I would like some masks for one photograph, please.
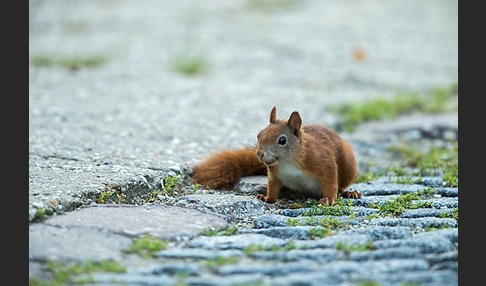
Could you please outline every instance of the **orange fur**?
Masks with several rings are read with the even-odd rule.
[[[249,148],[235,150],[223,151],[214,154],[198,165],[194,167],[193,177],[198,183],[210,188],[232,188],[238,179],[246,176],[255,175],[265,175],[267,172],[265,165],[257,158],[255,149]]]

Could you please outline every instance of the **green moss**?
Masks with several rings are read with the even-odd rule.
[[[186,75],[195,75],[204,73],[209,67],[209,59],[207,55],[203,53],[194,52],[186,49],[179,52],[173,55],[170,61],[170,65],[172,70]]]
[[[357,103],[347,103],[337,106],[331,106],[329,110],[343,117],[344,122],[343,126],[344,130],[351,132],[355,130],[356,126],[361,123],[366,121],[377,120],[395,117],[399,115],[415,112],[419,112],[434,113],[447,111],[452,108],[449,105],[449,101],[457,91],[458,85],[454,84],[448,87],[435,88],[424,94],[420,94],[416,92],[397,92],[394,97],[390,99],[378,98],[363,102]]]
[[[358,282],[358,285],[361,286],[379,286],[380,284],[376,281],[369,279],[367,280],[363,280]]]
[[[451,149],[437,148],[432,148],[429,152],[421,153],[407,146],[394,146],[389,149],[392,153],[403,159],[408,167],[418,168],[422,174],[431,169],[440,169],[444,172],[443,179],[447,187],[458,187],[458,146],[456,143]]]
[[[442,218],[453,218],[457,220],[458,220],[458,208],[454,208],[452,212],[449,212],[443,213],[439,216]]]
[[[311,229],[310,228],[309,235],[312,238],[323,238],[329,236],[336,234],[335,233],[332,229],[328,228],[319,227],[315,227]]]
[[[180,174],[173,176],[167,175],[163,178],[160,189],[155,189],[148,193],[140,197],[140,203],[151,203],[156,201],[160,201],[160,196],[172,197],[176,197],[182,193],[189,191],[189,192],[193,191],[194,187],[190,190],[187,188],[183,188],[183,180]]]
[[[243,252],[247,255],[248,255],[254,252],[261,251],[289,251],[295,249],[296,249],[295,243],[291,241],[284,247],[282,247],[278,245],[271,245],[267,246],[261,245],[252,244],[248,246],[249,247],[243,249]]]
[[[275,12],[293,7],[294,5],[298,4],[299,1],[293,0],[248,0],[247,5],[251,10],[263,12]]]
[[[201,234],[205,236],[229,236],[234,234],[238,231],[238,227],[235,225],[231,225],[224,229],[216,229],[209,227],[203,230]]]
[[[432,208],[432,202],[429,201],[413,203],[414,200],[419,200],[422,193],[418,192],[414,192],[412,193],[402,194],[397,197],[391,201],[386,201],[385,203],[378,205],[371,203],[367,207],[378,208],[379,213],[384,214],[390,214],[394,216],[399,216],[407,209],[428,208]]]
[[[47,272],[51,275],[51,279],[30,278],[29,285],[55,285],[78,284],[92,282],[90,277],[80,278],[76,278],[77,275],[83,274],[87,274],[95,272],[112,272],[121,273],[126,272],[126,268],[115,261],[111,260],[96,261],[90,260],[83,263],[69,263],[53,261],[46,261]]]
[[[425,226],[424,231],[428,232],[429,231],[441,230],[439,229],[453,228],[449,225],[445,224],[439,227],[426,227]]]
[[[287,225],[292,226],[303,226],[308,225],[315,226],[319,226],[330,229],[337,229],[335,228],[346,226],[349,222],[350,220],[354,218],[354,217],[355,216],[351,215],[349,220],[347,221],[342,222],[338,219],[330,216],[324,217],[316,217],[312,216],[308,217],[303,221],[302,222],[298,219],[293,219],[289,218],[287,222]]]
[[[98,205],[99,204],[118,203],[119,204],[125,203],[126,199],[126,195],[122,192],[122,188],[120,184],[116,183],[107,183],[106,186],[106,190],[101,192],[98,196],[97,201]]]
[[[88,68],[97,67],[102,65],[108,61],[109,57],[106,53],[97,53],[95,54],[79,54],[68,56],[61,56],[49,54],[35,54],[30,56],[30,61],[32,65],[39,67],[60,67],[67,68],[73,70],[77,70],[83,68]]]
[[[40,219],[44,217],[46,213],[46,212],[45,208],[38,208],[36,211],[35,217],[36,219]]]
[[[358,183],[369,182],[376,180],[379,176],[380,175],[371,172],[363,173],[359,172],[357,175],[357,177],[354,183]]]
[[[366,243],[362,244],[346,244],[343,242],[338,242],[335,247],[338,250],[349,252],[352,251],[368,251],[374,249],[373,243],[371,242]]]
[[[171,176],[167,176],[167,175],[164,177],[162,189],[163,194],[170,196],[172,196],[174,194],[174,190],[176,187],[179,191],[182,187],[182,182],[181,175]]]
[[[350,200],[344,201],[344,199],[340,197],[337,197],[335,205],[332,206],[318,205],[318,201],[316,200],[309,201],[310,209],[308,210],[303,210],[300,214],[304,216],[323,215],[332,215],[337,216],[350,215],[352,211],[350,207],[354,205],[354,201]]]
[[[161,250],[166,249],[169,243],[168,241],[163,241],[158,238],[153,238],[150,234],[145,234],[134,241],[130,247],[123,252],[128,253],[134,253],[139,255],[145,258],[155,257],[156,253]]]
[[[213,268],[215,267],[229,264],[233,264],[239,262],[239,258],[237,257],[228,257],[218,256],[214,259],[212,259],[205,261],[205,266],[208,267]]]

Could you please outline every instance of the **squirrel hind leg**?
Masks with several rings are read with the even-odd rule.
[[[362,193],[356,190],[354,191],[346,191],[342,189],[339,189],[339,196],[340,196],[344,198],[349,198],[358,199],[362,197]]]

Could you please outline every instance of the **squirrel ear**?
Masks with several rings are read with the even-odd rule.
[[[275,105],[271,111],[270,116],[270,123],[272,123],[276,122],[277,118],[276,117],[276,108]]]
[[[293,131],[294,135],[298,136],[299,133],[298,132],[300,129],[302,122],[301,118],[298,112],[296,111],[294,111],[290,116],[288,121],[288,125],[291,130]]]

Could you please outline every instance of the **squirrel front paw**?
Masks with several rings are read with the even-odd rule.
[[[330,198],[324,198],[320,199],[320,200],[318,205],[322,205],[331,206],[335,204],[336,199],[334,198],[328,199]]]
[[[263,196],[265,195],[259,194],[255,197],[255,198],[267,203],[271,203],[270,204],[275,202],[275,199],[274,199],[267,197]]]

